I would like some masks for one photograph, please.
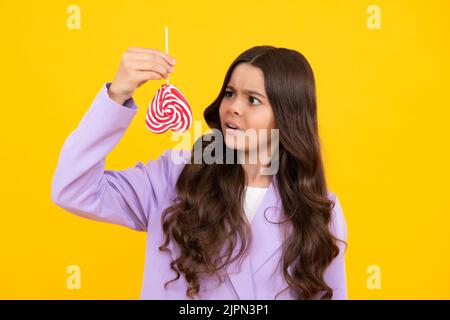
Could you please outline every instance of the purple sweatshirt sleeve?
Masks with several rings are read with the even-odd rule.
[[[97,95],[76,129],[72,131],[63,144],[56,169],[52,180],[51,195],[53,202],[62,208],[79,216],[94,220],[121,225],[139,231],[146,231],[151,214],[157,210],[159,205],[167,194],[168,178],[171,165],[168,154],[168,150],[156,160],[150,160],[145,164],[139,161],[134,167],[119,171],[105,170],[105,158],[116,146],[126,131],[132,120],[137,113],[138,109],[133,99],[127,100],[124,106],[117,103],[109,97],[107,90],[109,83],[105,83]]]

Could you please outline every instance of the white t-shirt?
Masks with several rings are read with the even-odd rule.
[[[268,189],[268,187],[252,187],[246,186],[245,189],[245,197],[244,210],[250,223],[251,223],[254,216],[265,194]]]

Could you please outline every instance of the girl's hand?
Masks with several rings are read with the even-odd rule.
[[[149,80],[158,80],[163,78],[167,79],[168,73],[174,71],[175,59],[165,53],[158,50],[138,47],[129,47],[127,51],[123,53],[117,73],[108,90],[108,94],[113,100],[122,105],[134,94],[135,90]]]

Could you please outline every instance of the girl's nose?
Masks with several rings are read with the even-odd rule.
[[[236,102],[234,103],[229,106],[229,110],[233,113],[237,115],[241,115],[243,109],[239,103],[240,102]]]

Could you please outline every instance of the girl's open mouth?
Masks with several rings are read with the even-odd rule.
[[[226,133],[230,133],[234,134],[243,132],[242,130],[234,126],[227,123],[226,126]]]

